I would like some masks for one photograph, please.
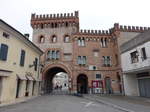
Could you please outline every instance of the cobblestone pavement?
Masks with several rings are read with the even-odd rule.
[[[84,98],[94,101],[101,103],[102,103],[111,107],[117,108],[123,110],[127,111],[128,112],[150,112],[150,100],[149,98],[135,97],[120,96],[118,95],[84,95]]]
[[[85,99],[81,97],[79,97],[68,95],[46,95],[25,102],[13,105],[7,106],[0,108],[0,112],[125,112],[120,110],[119,110],[108,106],[100,103],[96,103],[96,102]]]

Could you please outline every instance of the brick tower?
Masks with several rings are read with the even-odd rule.
[[[71,92],[90,93],[88,92],[96,93],[96,92],[113,94],[111,93],[122,93],[122,83],[121,66],[119,50],[121,44],[129,40],[138,34],[148,30],[147,28],[143,27],[120,26],[119,24],[114,24],[114,27],[106,31],[102,30],[79,30],[79,16],[78,11],[73,12],[75,13],[60,14],[40,15],[32,14],[31,19],[31,25],[33,29],[33,42],[40,48],[45,52],[41,57],[42,62],[41,62],[44,66],[41,72],[43,77],[43,91],[46,93],[50,93],[52,90],[52,80],[56,73],[60,72],[64,72],[68,74],[69,78],[69,87]]]

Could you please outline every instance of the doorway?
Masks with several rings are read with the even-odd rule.
[[[111,78],[110,77],[106,77],[105,79],[106,91],[107,94],[112,94],[113,93],[111,85]]]
[[[82,74],[80,74],[77,78],[77,92],[83,94],[87,94],[88,92],[88,77],[86,75]]]

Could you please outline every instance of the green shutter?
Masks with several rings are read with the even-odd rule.
[[[8,50],[8,46],[4,44],[1,44],[0,51],[0,60],[6,61],[7,59]]]
[[[23,50],[21,50],[21,54],[20,61],[20,66],[24,66],[25,56],[25,51]]]

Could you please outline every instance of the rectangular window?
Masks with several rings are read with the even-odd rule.
[[[5,32],[3,32],[3,37],[8,38],[9,38],[9,34]]]
[[[35,58],[34,65],[34,70],[37,71],[38,62],[38,58]]]
[[[146,52],[144,46],[141,50],[142,58],[142,60],[146,60],[147,58]]]
[[[96,74],[96,79],[101,79],[101,74]]]
[[[5,44],[1,44],[0,47],[0,60],[6,61],[7,59],[8,50],[8,46]]]
[[[25,51],[23,50],[21,50],[21,54],[20,61],[20,66],[24,66],[25,58]]]
[[[86,65],[86,59],[87,61],[86,56],[78,56],[77,63],[80,65]]]
[[[85,46],[85,39],[83,38],[79,38],[78,41],[78,46]]]
[[[131,63],[137,63],[139,61],[138,58],[138,53],[139,52],[135,51],[131,53],[130,52],[131,59]]]

